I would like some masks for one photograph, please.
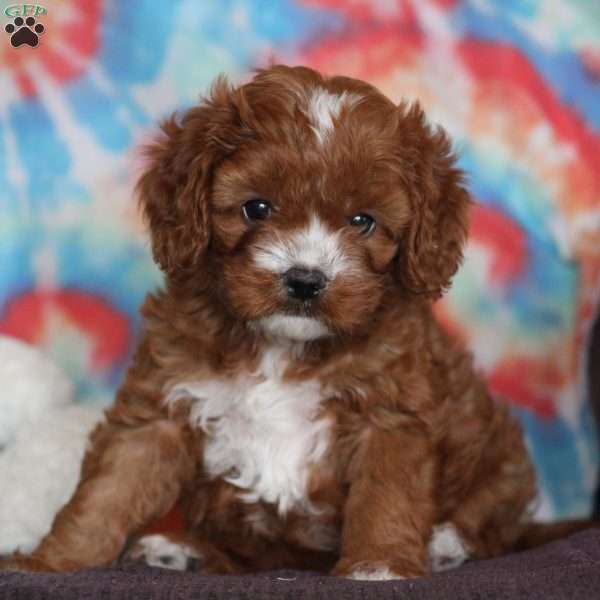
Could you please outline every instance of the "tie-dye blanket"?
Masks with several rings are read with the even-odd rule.
[[[582,378],[586,337],[598,300],[600,252],[600,4],[589,0],[230,0],[185,1],[50,0],[28,7],[3,0],[0,52],[0,331],[31,341],[49,351],[77,383],[80,401],[107,402],[120,380],[138,328],[137,308],[147,290],[160,283],[130,194],[138,169],[135,149],[152,133],[155,120],[192,103],[219,71],[239,81],[250,68],[271,62],[304,63],[328,73],[341,73],[368,80],[394,98],[420,99],[432,119],[444,125],[454,137],[476,201],[467,258],[450,295],[435,308],[448,327],[472,346],[493,390],[507,397],[524,423],[543,487],[543,515],[585,514],[589,509],[598,457],[595,435]]]

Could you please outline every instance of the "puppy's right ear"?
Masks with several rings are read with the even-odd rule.
[[[169,278],[182,278],[199,265],[208,246],[210,237],[209,203],[214,169],[222,160],[235,151],[244,134],[233,100],[234,91],[225,78],[218,78],[213,85],[209,96],[203,99],[199,105],[190,109],[179,120],[174,116],[162,124],[160,138],[145,148],[147,167],[136,188],[139,204],[150,231],[153,255],[155,260]]]

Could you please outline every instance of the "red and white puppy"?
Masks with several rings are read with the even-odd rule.
[[[139,184],[140,202],[151,232],[154,257],[165,273],[165,289],[149,295],[142,309],[144,325],[138,351],[107,418],[92,435],[78,490],[56,519],[51,532],[30,557],[12,557],[9,566],[36,569],[69,570],[114,562],[139,529],[180,500],[188,532],[177,543],[159,535],[136,540],[129,552],[152,563],[184,568],[193,557],[205,572],[244,572],[285,567],[318,569],[367,580],[412,577],[474,557],[490,557],[513,547],[525,531],[527,508],[535,495],[534,473],[520,429],[505,407],[495,403],[474,371],[470,355],[457,348],[432,317],[431,302],[443,293],[458,267],[467,233],[469,198],[444,131],[430,129],[418,104],[397,106],[367,83],[343,77],[324,78],[310,69],[277,66],[259,72],[252,81],[235,89],[219,78],[208,97],[181,117],[164,123],[161,138],[148,149],[149,165]]]

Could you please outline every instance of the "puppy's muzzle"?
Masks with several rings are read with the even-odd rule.
[[[325,288],[327,283],[327,278],[320,270],[297,267],[293,267],[283,274],[283,282],[289,298],[294,300],[303,301],[308,301],[316,299],[322,292]]]

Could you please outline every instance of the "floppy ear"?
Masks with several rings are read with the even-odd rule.
[[[462,262],[462,251],[468,235],[470,197],[464,186],[464,173],[455,167],[455,159],[448,136],[441,128],[434,131],[427,125],[424,113],[418,105],[413,105],[406,113],[403,119],[406,140],[412,136],[418,147],[410,159],[412,176],[409,186],[412,206],[412,219],[401,242],[397,258],[397,273],[401,282],[409,292],[431,300],[439,298],[450,285],[451,279]]]
[[[238,134],[235,108],[232,101],[233,90],[224,78],[217,78],[208,98],[203,99],[199,105],[188,110],[179,121],[175,115],[161,125],[162,137],[144,149],[148,164],[136,188],[139,204],[150,231],[153,257],[167,276],[174,278],[184,276],[199,264],[208,246],[210,238],[209,206],[213,169],[229,154],[235,150]]]

